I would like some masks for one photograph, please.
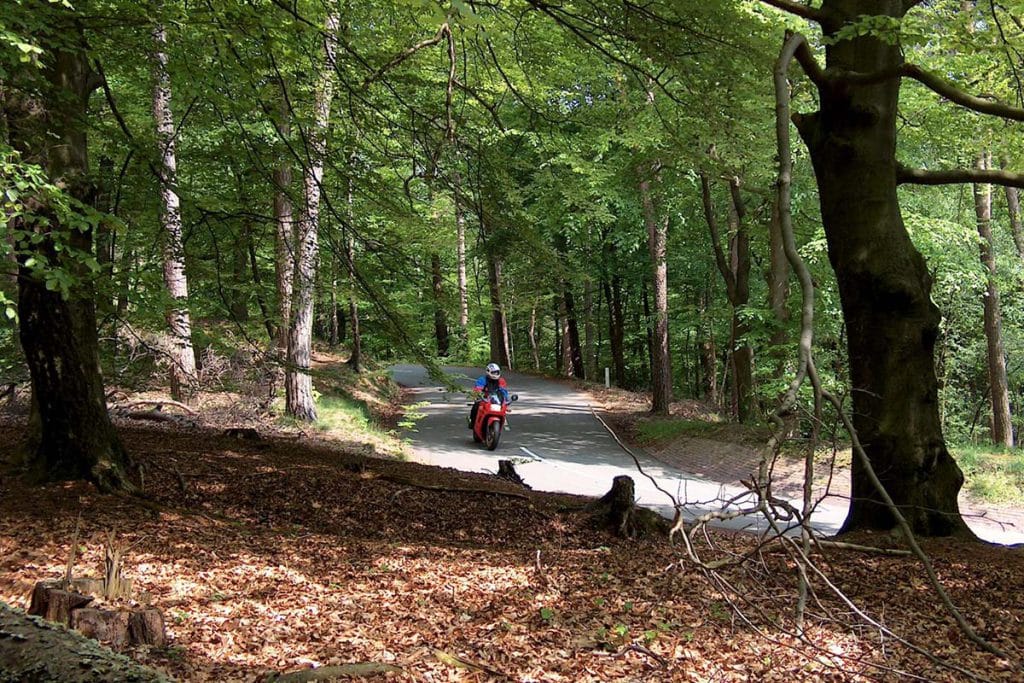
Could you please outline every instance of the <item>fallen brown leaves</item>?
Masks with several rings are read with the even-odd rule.
[[[122,429],[130,450],[146,467],[146,500],[101,495],[80,482],[32,489],[8,474],[0,482],[0,599],[22,607],[34,581],[61,576],[77,516],[81,512],[79,573],[102,564],[102,535],[111,528],[132,548],[126,574],[166,614],[172,648],[134,651],[134,657],[183,680],[252,681],[305,667],[376,663],[398,668],[377,675],[390,680],[649,681],[898,680],[908,672],[928,680],[955,680],[959,677],[858,623],[840,604],[820,591],[806,643],[779,633],[772,624],[790,618],[795,581],[782,554],[767,554],[758,571],[730,577],[743,591],[751,624],[737,619],[728,602],[663,543],[628,543],[603,535],[569,511],[572,499],[527,492],[526,499],[487,492],[518,490],[493,478],[392,461],[367,459],[294,439],[253,444],[210,432],[136,426]],[[822,561],[836,582],[885,625],[956,663],[998,680],[1019,680],[1020,673],[969,646],[944,615],[911,560],[834,552]],[[1019,656],[1024,642],[1024,563],[1021,552],[948,542],[930,542],[927,547],[953,596],[982,634]],[[748,536],[721,534],[713,538],[717,547],[741,553],[753,544]],[[21,426],[0,427],[1,443],[13,444]]]

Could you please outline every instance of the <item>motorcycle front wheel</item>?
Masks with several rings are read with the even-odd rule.
[[[500,420],[494,419],[487,425],[486,440],[486,445],[487,449],[492,451],[497,448],[501,434],[501,424]]]

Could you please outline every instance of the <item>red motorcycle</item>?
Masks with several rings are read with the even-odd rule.
[[[518,396],[513,394],[508,402],[502,400],[500,395],[496,393],[487,395],[475,402],[477,406],[476,415],[472,427],[474,442],[479,443],[483,442],[488,450],[494,451],[497,447],[506,422],[506,417],[510,402],[518,400]]]

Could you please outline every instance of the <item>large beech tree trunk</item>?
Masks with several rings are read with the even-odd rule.
[[[316,409],[313,397],[310,371],[315,280],[319,249],[318,235],[320,202],[334,79],[336,45],[340,21],[336,10],[332,10],[325,21],[324,40],[324,61],[321,66],[314,92],[315,115],[312,127],[307,133],[308,161],[304,173],[305,212],[298,226],[296,262],[293,279],[293,307],[288,339],[288,361],[285,374],[286,413],[296,418],[311,421],[316,419]]]
[[[654,205],[649,180],[645,179],[640,182],[640,190],[647,233],[651,267],[654,304],[651,345],[652,413],[667,415],[672,398],[673,383],[669,342],[667,292],[667,262],[666,258],[668,215],[660,216]]]
[[[830,260],[836,275],[847,330],[854,422],[873,468],[915,532],[927,535],[970,533],[959,514],[957,496],[964,477],[946,448],[939,419],[934,353],[940,314],[930,297],[931,279],[925,261],[913,245],[903,223],[897,196],[896,117],[900,78],[891,78],[867,85],[820,86],[820,111],[793,118],[810,152],[817,180]],[[902,62],[901,47],[870,36],[859,36],[830,43],[826,49],[826,69],[865,73],[895,71]],[[843,529],[891,529],[896,520],[881,501],[859,460],[853,459],[851,507]],[[905,3],[898,0],[826,0],[822,7],[824,35],[832,38],[844,25],[865,14],[902,18]]]
[[[1012,449],[1014,442],[1012,426],[1005,354],[1002,335],[1002,320],[999,288],[996,279],[996,261],[991,229],[992,205],[992,186],[975,184],[973,188],[981,262],[986,272],[986,288],[984,296],[984,327],[987,343],[987,361],[990,390],[989,394],[992,413],[991,434],[992,442]],[[978,158],[978,167],[985,170],[989,165],[986,153]]]
[[[164,27],[161,23],[154,30],[153,35],[156,49],[154,54],[155,82],[153,97],[153,112],[156,123],[156,137],[160,152],[161,218],[163,233],[163,267],[164,281],[172,303],[166,312],[171,342],[170,390],[173,399],[187,403],[193,402],[198,390],[198,381],[195,356],[191,338],[191,324],[188,306],[188,286],[185,266],[180,201],[176,191],[175,127],[171,105],[171,88],[166,50],[167,39]]]
[[[89,479],[105,491],[132,487],[124,474],[131,462],[108,416],[98,358],[98,343],[93,288],[89,272],[64,248],[56,250],[57,243],[89,254],[92,248],[93,232],[62,223],[59,216],[39,197],[33,210],[51,222],[46,225],[21,217],[19,227],[38,241],[25,239],[19,246],[18,286],[19,335],[31,377],[33,404],[30,423],[28,464],[38,477],[51,480]],[[5,104],[10,142],[26,162],[42,165],[52,184],[63,186],[68,194],[87,204],[94,198],[89,180],[86,129],[88,96],[100,84],[89,66],[83,35],[67,20],[63,35],[41,34],[37,41],[45,51],[44,68],[27,76],[30,82],[9,84],[19,89],[7,91]],[[30,257],[51,267],[61,267],[76,277],[65,296],[47,288],[42,272],[26,263]],[[69,19],[63,7],[55,6],[41,9]]]

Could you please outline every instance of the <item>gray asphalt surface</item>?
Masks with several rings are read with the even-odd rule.
[[[405,436],[412,444],[413,458],[419,462],[467,471],[497,473],[499,459],[512,459],[525,482],[537,490],[599,496],[608,491],[615,476],[626,473],[635,481],[638,503],[671,517],[675,512],[671,501],[652,481],[640,473],[634,458],[624,451],[592,413],[588,397],[564,384],[514,373],[504,374],[510,390],[520,396],[507,417],[511,428],[504,432],[497,450],[490,452],[481,444],[474,443],[466,422],[470,408],[466,394],[446,391],[419,365],[398,365],[389,369],[397,382],[411,389],[415,401],[430,403],[417,411],[426,414]],[[722,507],[722,501],[745,493],[741,488],[707,480],[667,466],[639,452],[640,465],[661,487],[686,504],[686,512],[692,517]],[[835,533],[846,512],[830,505],[816,513],[816,524],[823,533]],[[481,368],[447,367],[444,372],[467,390],[482,372]],[[743,518],[722,523],[728,527],[755,530],[765,526],[761,517]]]

